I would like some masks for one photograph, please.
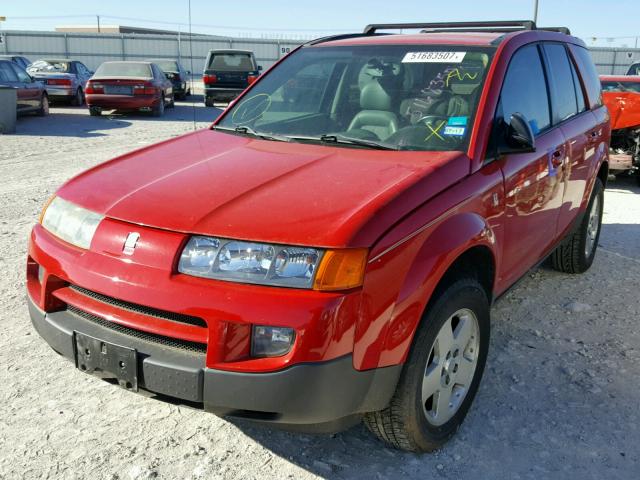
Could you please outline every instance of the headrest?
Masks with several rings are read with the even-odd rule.
[[[376,80],[374,80],[364,86],[361,91],[360,98],[360,105],[363,110],[374,110],[391,111],[391,98]]]

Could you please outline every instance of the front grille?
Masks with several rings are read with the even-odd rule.
[[[128,302],[94,292],[90,290],[74,285],[70,285],[69,288],[77,292],[106,304],[111,305],[124,310],[145,315],[175,322],[187,324],[206,328],[208,326],[202,318],[177,313],[158,309]]]
[[[207,345],[202,343],[188,341],[133,329],[105,319],[87,312],[72,305],[68,305],[67,308],[68,311],[81,317],[98,325],[115,331],[144,341],[182,350],[200,354],[206,354]]]

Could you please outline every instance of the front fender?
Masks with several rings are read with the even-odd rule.
[[[464,252],[475,246],[486,246],[496,260],[497,236],[490,224],[480,215],[471,210],[448,215],[384,255],[370,261],[365,278],[362,311],[356,330],[354,350],[354,365],[358,370],[399,364],[405,361],[422,314],[437,285],[453,262]]]

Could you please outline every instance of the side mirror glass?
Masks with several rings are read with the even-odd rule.
[[[505,154],[508,153],[525,153],[535,151],[535,137],[533,131],[529,122],[523,114],[515,112],[510,118],[508,125],[505,125],[505,135],[503,144],[499,148],[499,153]]]
[[[263,69],[263,68],[260,64],[258,67],[259,72],[260,71],[264,70]]]

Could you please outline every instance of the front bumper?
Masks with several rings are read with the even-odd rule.
[[[359,414],[384,408],[393,394],[401,371],[401,365],[356,372],[350,355],[326,362],[298,364],[279,371],[266,373],[246,373],[217,370],[205,367],[205,355],[192,352],[187,352],[135,338],[84,318],[68,310],[45,314],[28,295],[29,312],[35,329],[56,352],[75,362],[74,332],[79,332],[104,341],[133,348],[138,352],[138,386],[145,391],[195,404],[207,411],[227,416],[245,418],[259,422],[289,426],[299,430],[320,431],[337,431],[352,424]]]

